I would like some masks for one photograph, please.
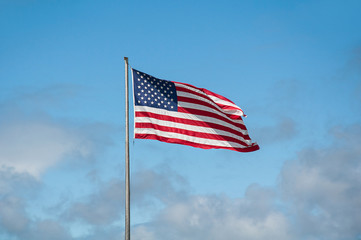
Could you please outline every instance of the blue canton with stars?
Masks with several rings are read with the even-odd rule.
[[[163,109],[171,111],[177,111],[177,99],[176,88],[174,83],[169,81],[159,79],[144,73],[137,70],[133,69],[134,99],[135,105],[145,106]]]

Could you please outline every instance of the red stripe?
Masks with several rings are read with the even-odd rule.
[[[223,117],[215,113],[197,109],[181,107],[178,106],[178,112],[186,113],[192,115],[204,116],[214,118],[224,122],[226,122],[238,128],[245,130],[247,130],[245,126],[245,125],[233,121],[225,117]]]
[[[178,96],[178,102],[182,102],[193,103],[198,104],[203,106],[208,107],[222,114],[231,119],[242,119],[242,117],[241,116],[237,114],[233,114],[222,111],[222,107],[217,105],[215,102],[216,106],[213,105],[208,102],[195,98],[180,96]],[[211,99],[210,101],[211,101],[214,103]]]
[[[249,135],[242,134],[241,132],[225,126],[211,122],[202,121],[198,120],[194,120],[181,118],[164,115],[148,112],[144,112],[136,111],[135,113],[135,117],[145,117],[157,119],[171,122],[180,123],[196,126],[206,127],[211,128],[218,130],[222,130],[223,131],[232,133],[241,137],[245,139],[246,140],[251,140],[249,136]]]
[[[231,104],[235,105],[233,102],[226,98],[220,95],[214,93],[208,90],[204,89],[197,89],[201,91],[202,91],[203,94],[200,93],[184,87],[178,86],[176,86],[177,93],[179,91],[190,93],[198,96],[208,100],[214,103],[222,109],[229,110],[238,110],[243,112],[244,111],[240,108],[235,106],[231,106],[219,103],[220,102],[216,102],[207,95],[213,95],[213,96],[221,99],[230,103]],[[235,115],[238,116],[240,115]]]
[[[196,95],[200,97],[208,100],[212,102],[214,101],[206,94],[202,92],[203,93],[200,93],[196,91],[180,86],[176,86],[176,91],[179,92],[184,92]],[[198,89],[198,90],[202,91],[199,89]]]
[[[236,105],[234,102],[223,96],[215,93],[206,89],[202,89],[204,93],[205,92],[207,95],[211,95],[213,96],[221,99],[225,101],[227,101],[231,103]]]
[[[199,144],[175,138],[170,138],[159,136],[152,134],[135,134],[135,138],[140,139],[149,139],[158,140],[163,142],[179,144],[186,145],[199,148],[206,149],[226,149],[241,152],[250,152],[254,151],[259,150],[259,146],[257,145],[256,144],[245,148],[236,148],[230,147],[216,146],[204,144]]]
[[[173,81],[171,82],[181,85],[188,86],[188,87],[196,89],[202,92],[206,95],[211,95],[219,98],[225,101],[227,101],[233,104],[234,104],[234,102],[223,96],[215,93],[204,88],[199,88],[194,86],[190,84],[184,83]],[[181,88],[181,86],[176,86],[176,90],[178,88]]]
[[[229,136],[225,136],[220,134],[213,134],[194,131],[181,128],[163,126],[161,125],[149,123],[136,123],[135,126],[137,128],[143,128],[154,129],[159,130],[165,132],[177,133],[189,136],[206,139],[218,140],[222,141],[226,141],[232,144],[232,142],[240,144],[244,146],[248,146],[248,144],[239,139],[234,138]]]

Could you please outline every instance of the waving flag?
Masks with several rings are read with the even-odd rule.
[[[133,77],[135,121],[135,138],[142,139],[153,139],[165,142],[172,143],[182,144],[205,149],[217,148],[222,149],[227,149],[242,152],[249,152],[259,150],[257,143],[252,143],[247,130],[242,119],[244,115],[242,109],[226,98],[203,88],[198,88],[188,84],[164,80],[159,79],[137,70],[132,69]]]

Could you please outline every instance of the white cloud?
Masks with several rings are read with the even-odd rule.
[[[99,149],[111,143],[108,136],[109,131],[109,127],[104,124],[87,124],[77,125],[69,122],[64,119],[52,117],[48,112],[54,112],[61,113],[63,108],[72,104],[76,93],[80,92],[80,87],[73,85],[52,85],[41,89],[31,88],[16,88],[0,102],[0,112],[1,116],[0,123],[0,166],[12,167],[18,172],[26,172],[38,178],[48,169],[54,166],[61,161],[70,157],[80,159],[93,157]]]
[[[28,174],[15,172],[10,168],[1,168],[0,171],[0,239],[13,239],[20,240],[24,239],[31,240],[45,240],[49,239],[64,240],[70,240],[71,238],[65,227],[63,227],[62,223],[48,219],[40,220],[31,217],[27,211],[27,205],[29,197],[40,190],[40,183],[32,176]]]
[[[105,226],[113,223],[118,220],[123,213],[124,216],[124,180],[112,179],[111,180],[101,184],[98,191],[82,199],[72,203],[72,204],[63,215],[62,217],[68,221],[81,221],[94,226]],[[166,168],[167,173],[163,172],[157,172],[150,170],[145,170],[133,173],[132,176],[131,195],[132,207],[140,212],[144,211],[144,215],[159,209],[159,204],[164,204],[177,200],[175,199],[181,200],[186,195],[182,187],[185,181],[175,173]]]
[[[196,195],[190,197],[185,201],[181,201],[170,204],[160,213],[150,227],[142,226],[146,228],[145,232],[149,231],[158,239],[208,239],[212,240],[221,239],[253,239],[263,239],[267,238],[276,239],[290,239],[288,231],[288,222],[286,216],[272,207],[268,209],[259,209],[252,206],[252,196],[241,199],[231,199],[225,196],[206,196]],[[256,195],[260,194],[263,195],[263,191],[269,191],[260,187],[254,190],[249,191],[256,191]],[[137,227],[134,231],[138,231]]]
[[[29,220],[26,215],[23,202],[21,199],[14,196],[5,196],[0,199],[0,224],[3,229],[11,233],[21,233],[26,231],[29,221]]]
[[[361,234],[361,216],[358,211],[361,201],[361,188],[359,184],[361,181],[361,125],[355,125],[345,128],[338,127],[332,132],[336,138],[334,144],[324,149],[305,150],[301,152],[297,160],[287,163],[283,169],[281,176],[281,185],[285,200],[291,206],[289,210],[296,222],[294,226],[301,240],[307,237],[310,239],[354,239]]]
[[[298,132],[297,127],[295,121],[290,118],[286,117],[282,117],[278,118],[276,123],[270,126],[259,127],[258,129],[255,129],[255,135],[256,139],[259,139],[259,143],[262,144],[262,143],[267,144],[276,143],[294,138],[297,134]]]
[[[134,194],[132,204],[133,214],[153,212],[146,223],[134,224],[132,228],[132,239],[137,240],[172,239],[207,239],[211,240],[228,239],[260,240],[265,239],[292,240],[314,240],[319,239],[336,240],[340,239],[353,240],[360,236],[361,216],[357,210],[361,201],[361,188],[358,184],[361,180],[361,163],[360,159],[361,125],[356,125],[346,128],[337,127],[330,132],[335,138],[334,144],[321,149],[304,149],[297,158],[286,163],[281,172],[278,188],[267,188],[254,184],[249,186],[244,196],[239,198],[230,198],[224,195],[206,195],[192,194],[188,191],[184,191],[185,181],[173,171],[168,170],[159,172],[145,170],[133,174],[132,190]],[[82,201],[73,202],[61,219],[45,225],[42,229],[51,232],[59,232],[60,239],[66,239],[70,236],[62,221],[66,221],[68,226],[81,220],[86,224],[89,230],[76,239],[93,239],[122,237],[122,227],[118,222],[124,210],[124,181],[114,179],[101,185],[99,191],[90,195]],[[29,218],[25,218],[12,228],[5,224],[7,231],[20,232],[24,229],[36,235],[41,232],[39,227],[29,228]],[[21,220],[24,215],[21,208],[9,215],[9,225],[12,218]],[[158,211],[151,212],[154,206]],[[40,222],[31,222],[34,226]]]
[[[35,226],[26,234],[28,235],[23,236],[23,239],[40,240],[46,240],[50,239],[55,240],[68,240],[72,239],[71,235],[65,227],[57,221],[56,221],[48,219],[44,220],[38,221],[33,224]]]
[[[117,180],[112,180],[101,186],[103,187],[97,192],[87,197],[84,201],[80,201],[74,202],[64,214],[64,218],[68,220],[74,221],[81,220],[91,225],[99,225],[104,226],[111,223],[119,218],[122,212],[124,204],[124,189],[124,185],[121,181]]]
[[[25,209],[26,205],[25,198],[32,195],[39,187],[39,183],[31,176],[27,174],[14,172],[12,168],[5,168],[1,167],[0,170],[0,228],[5,232],[16,234],[20,234],[26,232],[30,221],[28,217]]]
[[[131,238],[137,240],[137,239],[148,240],[155,240],[160,238],[156,238],[153,232],[149,231],[146,227],[142,226],[137,226],[132,232]]]
[[[55,165],[67,156],[73,154],[79,155],[81,157],[88,157],[91,153],[91,142],[74,129],[54,123],[50,121],[34,120],[30,120],[26,121],[17,121],[4,123],[0,125],[0,132],[2,133],[0,136],[0,165],[12,167],[19,172],[27,172],[37,177],[38,177],[47,169]]]

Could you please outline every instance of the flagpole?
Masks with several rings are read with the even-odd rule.
[[[125,128],[126,126],[125,141],[125,240],[130,240],[130,177],[129,150],[129,97],[128,82],[129,84],[128,77],[128,57],[124,57],[125,65],[125,102],[126,104],[125,109],[126,113],[125,118],[126,116],[126,121]]]

